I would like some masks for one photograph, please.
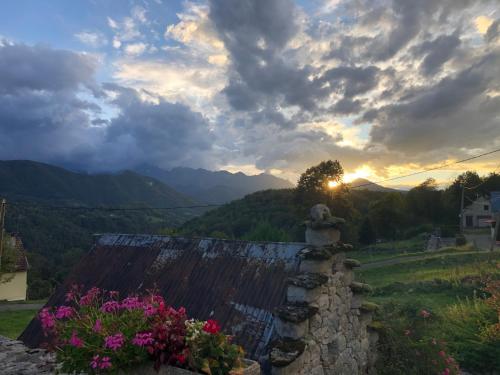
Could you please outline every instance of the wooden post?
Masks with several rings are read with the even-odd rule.
[[[495,227],[493,233],[491,244],[490,251],[493,251],[495,248],[497,239],[499,234],[500,228],[500,212],[499,212],[494,215],[496,222]]]
[[[6,207],[6,200],[4,199],[3,198],[0,207],[0,267],[1,265],[3,254],[4,234],[5,215]]]

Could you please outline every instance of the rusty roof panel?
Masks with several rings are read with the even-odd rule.
[[[249,357],[259,359],[266,351],[267,343],[272,339],[274,322],[272,311],[285,301],[286,278],[298,272],[300,260],[297,253],[306,246],[302,243],[256,243],[236,240],[204,239],[194,239],[179,237],[116,234],[100,236],[92,250],[86,255],[64,283],[48,301],[48,305],[58,305],[64,303],[64,294],[73,283],[84,284],[86,288],[95,286],[109,290],[117,290],[123,295],[141,292],[156,286],[168,302],[176,307],[185,306],[190,316],[201,319],[216,318],[225,332],[235,335],[235,340],[244,347]],[[37,322],[33,320],[20,337],[30,347],[39,346],[44,338]]]

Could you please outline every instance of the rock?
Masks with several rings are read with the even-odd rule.
[[[303,340],[284,339],[280,339],[271,344],[271,348],[269,358],[271,365],[277,367],[282,367],[286,366],[290,364],[304,352],[306,345]]]
[[[304,321],[308,319],[314,315],[318,312],[318,308],[310,305],[306,303],[290,303],[280,307],[275,310],[275,315],[279,317],[282,320],[294,323],[299,323]]]
[[[344,262],[345,267],[352,269],[352,268],[356,268],[361,266],[361,262],[355,259],[347,258]]]
[[[288,283],[295,286],[306,289],[313,289],[318,287],[328,282],[328,276],[324,274],[320,273],[312,273],[306,272],[308,273],[303,273],[288,279]]]
[[[370,285],[364,283],[356,282],[352,282],[350,285],[350,287],[353,293],[358,294],[372,293],[372,289]]]

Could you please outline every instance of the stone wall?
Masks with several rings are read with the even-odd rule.
[[[3,375],[39,375],[55,374],[54,357],[42,349],[28,349],[21,341],[13,340],[0,336],[0,364],[1,362],[0,373]]]
[[[314,374],[312,375],[341,374],[349,375],[374,373],[375,351],[377,333],[369,328],[376,305],[363,302],[363,294],[371,290],[368,285],[354,281],[353,268],[359,266],[359,262],[346,258],[345,252],[351,247],[337,241],[340,234],[338,229],[341,219],[333,218],[329,213],[315,221],[313,212],[305,235],[309,246],[301,252],[300,274],[290,280],[287,292],[287,303],[276,311],[276,328],[279,339],[272,344],[270,358],[273,374],[277,375]]]

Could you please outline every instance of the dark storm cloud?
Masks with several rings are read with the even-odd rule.
[[[321,79],[321,80],[329,83],[333,90],[343,94],[345,97],[350,98],[367,92],[375,88],[378,82],[378,76],[380,69],[374,66],[362,67],[354,67],[343,66],[331,69],[325,72]]]
[[[292,0],[244,0],[235,2],[231,0],[210,0],[210,17],[231,56],[232,73],[228,85],[224,91],[232,107],[237,110],[253,110],[263,105],[268,104],[271,99],[276,103],[284,102],[285,106],[296,105],[309,110],[316,108],[315,99],[327,93],[308,78],[312,70],[308,66],[300,68],[288,63],[284,49],[286,45],[298,31],[296,7]]]
[[[88,85],[92,83],[93,77],[97,64],[96,60],[88,55],[62,50],[56,50],[43,46],[30,46],[22,44],[9,44],[0,40],[0,91],[9,92],[25,89],[30,90],[44,90],[51,91],[72,90],[83,84]]]
[[[108,84],[105,88],[112,90],[119,95],[112,102],[121,109],[120,115],[110,121],[103,146],[111,157],[111,161],[119,165],[130,166],[146,163],[169,168],[176,166],[208,166],[210,162],[208,152],[212,147],[214,138],[204,117],[182,104],[168,102],[160,98],[154,97],[152,101],[142,100],[137,91]]]
[[[362,102],[359,100],[354,100],[347,98],[345,98],[340,100],[335,104],[333,108],[334,112],[341,114],[356,114],[360,112],[362,108]]]
[[[420,68],[423,74],[427,76],[438,72],[443,64],[447,62],[453,55],[456,50],[459,46],[461,41],[458,36],[453,34],[454,35],[442,35],[430,41],[426,41],[413,48],[414,56],[420,57],[421,56],[425,56],[421,64]]]
[[[372,142],[382,144],[392,150],[399,150],[408,154],[413,153],[420,153],[437,149],[454,148],[458,147],[479,148],[498,137],[498,119],[500,115],[500,97],[487,95],[488,89],[497,89],[500,85],[500,54],[492,53],[469,68],[465,69],[453,76],[447,77],[432,85],[411,92],[403,101],[383,107],[379,110],[370,112],[365,115],[368,119],[372,119],[376,125],[372,129],[371,134]]]
[[[110,84],[99,88],[94,81],[94,75],[97,64],[93,58],[85,54],[56,50],[47,47],[5,43],[0,46],[0,138],[2,142],[0,149],[0,159],[31,159],[92,170],[109,170],[131,167],[139,163],[151,163],[167,167],[183,165],[206,165],[211,162],[208,156],[200,155],[211,148],[213,139],[206,120],[199,114],[180,104],[173,104],[148,94]],[[108,104],[118,108],[120,114],[113,119],[104,118],[96,96],[102,101],[111,91],[115,95],[107,99]],[[153,101],[140,100],[142,94],[150,97]]]
[[[0,137],[2,144],[0,151],[0,159],[32,159],[50,161],[70,159],[83,148],[87,148],[99,131],[88,127],[89,113],[99,111],[95,104],[77,97],[76,89],[81,86],[94,86],[93,75],[96,65],[95,59],[87,55],[52,49],[42,46],[31,46],[1,42],[0,47]]]
[[[492,42],[498,40],[500,37],[500,20],[495,20],[489,27],[485,36],[488,42]]]

